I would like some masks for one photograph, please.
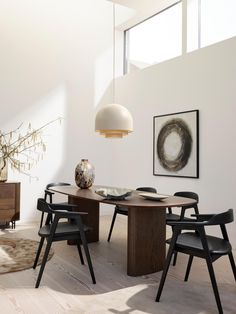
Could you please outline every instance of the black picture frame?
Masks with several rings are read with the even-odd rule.
[[[154,116],[153,119],[153,175],[158,176],[193,178],[199,178],[199,110],[189,110],[191,111],[186,111]]]

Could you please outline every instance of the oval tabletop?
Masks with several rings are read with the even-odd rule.
[[[130,196],[123,200],[109,200],[102,197],[95,193],[95,190],[102,188],[110,188],[112,187],[96,185],[88,189],[81,189],[76,186],[71,185],[69,186],[54,186],[49,190],[59,193],[74,197],[82,198],[92,200],[103,203],[119,205],[127,207],[148,207],[152,208],[154,207],[158,208],[177,207],[192,205],[197,203],[197,201],[193,199],[175,196],[168,196],[167,198],[160,200],[149,200],[145,199],[139,195],[140,191],[134,190]]]

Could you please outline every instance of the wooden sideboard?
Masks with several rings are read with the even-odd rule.
[[[0,225],[4,225],[8,226],[10,222],[12,226],[12,228],[15,228],[15,222],[20,219],[20,182],[0,182]]]

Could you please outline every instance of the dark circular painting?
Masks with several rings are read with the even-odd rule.
[[[175,118],[166,122],[162,127],[159,133],[157,140],[157,155],[160,162],[163,167],[164,168],[169,171],[174,172],[178,171],[184,168],[188,162],[192,149],[192,137],[191,132],[188,126],[183,119]]]

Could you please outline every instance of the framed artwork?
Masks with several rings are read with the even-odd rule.
[[[193,111],[188,111],[169,114],[156,116],[153,117],[153,174],[159,176],[167,176],[195,178],[199,178],[199,110],[191,110]]]

